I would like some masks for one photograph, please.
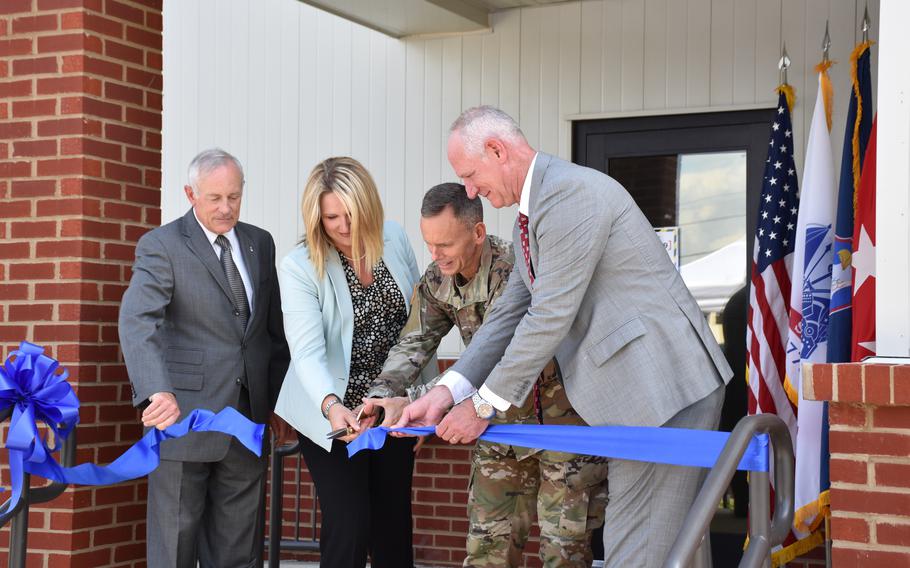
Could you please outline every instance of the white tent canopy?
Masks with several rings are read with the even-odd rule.
[[[682,266],[681,274],[686,284],[704,313],[721,311],[727,301],[746,281],[746,261],[747,249],[745,237],[727,245],[714,252]]]

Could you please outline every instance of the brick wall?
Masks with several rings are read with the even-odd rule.
[[[0,0],[0,344],[4,356],[23,339],[42,344],[67,367],[81,402],[78,462],[108,463],[141,435],[118,349],[116,322],[119,301],[129,279],[135,242],[141,234],[160,223],[161,71],[161,0]],[[70,489],[54,502],[32,507],[28,566],[132,566],[144,563],[145,482],[133,482],[112,487]],[[5,564],[9,528],[0,533],[0,564]]]
[[[831,494],[833,552],[832,556],[834,568],[853,566],[910,566],[910,365],[899,366],[847,363],[834,365],[818,364],[804,367],[804,391],[808,399],[829,401]]]

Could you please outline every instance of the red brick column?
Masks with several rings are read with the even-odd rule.
[[[806,365],[804,373],[804,395],[811,400],[829,401],[831,494],[833,561],[834,568],[856,566],[910,566],[910,365],[897,366],[876,364],[846,363]]]
[[[108,463],[141,435],[118,347],[117,320],[119,301],[129,279],[135,242],[141,234],[160,223],[161,113],[161,0],[0,0],[0,311],[0,343],[4,356],[23,339],[43,345],[70,370],[70,378],[81,401],[78,462]],[[133,482],[110,487],[71,489],[52,503],[33,507],[30,517],[29,566],[130,566],[144,564],[145,482]],[[9,531],[0,532],[0,564],[5,564]]]

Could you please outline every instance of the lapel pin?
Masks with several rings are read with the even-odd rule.
[[[250,245],[249,248],[250,253],[254,253],[254,250],[252,245]]]

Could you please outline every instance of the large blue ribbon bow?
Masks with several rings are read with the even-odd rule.
[[[715,463],[729,437],[729,433],[724,432],[669,428],[614,426],[582,426],[518,424],[514,425],[491,425],[478,438],[487,442],[621,459],[685,466],[712,467]],[[379,449],[383,446],[388,432],[393,431],[422,436],[435,433],[435,427],[422,427],[393,429],[379,427],[368,430],[347,445],[349,457],[364,449]],[[769,471],[768,434],[757,434],[752,439],[738,466],[739,470],[756,471]]]
[[[165,439],[178,438],[192,432],[220,432],[233,436],[257,456],[261,455],[264,425],[254,424],[230,406],[217,413],[200,409],[193,410],[182,421],[163,430],[151,429],[135,444],[108,466],[83,464],[70,468],[62,467],[52,456],[79,422],[79,401],[67,380],[68,372],[60,368],[58,362],[44,354],[42,347],[23,341],[18,350],[11,352],[4,365],[0,367],[0,413],[12,407],[12,415],[6,445],[8,451],[12,490],[7,511],[15,508],[21,497],[23,476],[25,472],[66,484],[105,485],[145,476],[158,466],[160,459],[160,443]],[[54,447],[48,447],[47,437],[40,437],[38,422],[43,422],[54,434]]]

